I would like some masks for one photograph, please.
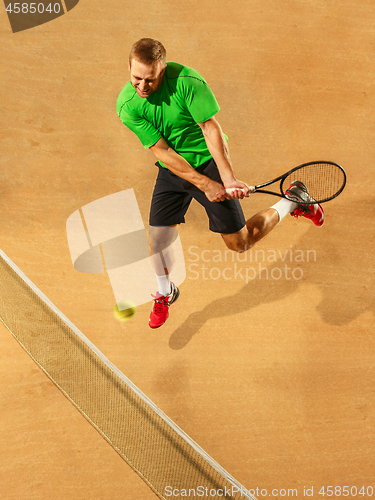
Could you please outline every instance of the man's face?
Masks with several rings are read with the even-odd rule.
[[[159,89],[162,83],[163,78],[166,66],[164,62],[159,62],[153,65],[146,65],[133,58],[129,67],[131,84],[135,89],[139,97],[146,98]]]

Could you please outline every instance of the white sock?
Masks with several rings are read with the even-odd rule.
[[[288,214],[294,211],[298,206],[298,204],[285,198],[282,198],[281,200],[271,207],[277,211],[279,215],[279,221]]]
[[[158,291],[161,295],[165,296],[170,294],[171,290],[170,276],[169,275],[158,276],[156,275],[157,280],[158,284]]]

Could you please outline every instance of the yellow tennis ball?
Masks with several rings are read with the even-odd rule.
[[[130,319],[135,315],[136,311],[136,307],[132,302],[126,301],[122,301],[115,305],[114,310],[113,310],[115,318],[123,322],[127,321]]]

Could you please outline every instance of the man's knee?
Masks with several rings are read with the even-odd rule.
[[[239,233],[229,234],[223,234],[221,235],[228,249],[229,249],[235,252],[241,253],[246,251],[250,249],[251,247],[248,242],[243,239]]]
[[[157,253],[167,248],[175,241],[178,236],[178,231],[175,229],[176,225],[172,226],[148,226],[151,248],[153,253]]]

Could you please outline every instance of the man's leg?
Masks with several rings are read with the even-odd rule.
[[[283,199],[268,209],[258,213],[246,221],[246,225],[242,229],[237,232],[229,234],[221,234],[222,238],[229,249],[238,252],[242,252],[252,248],[252,246],[267,235],[279,222],[284,216],[294,211],[298,205],[290,200]]]
[[[178,235],[175,224],[171,226],[149,226],[150,245],[153,257],[153,264],[158,284],[158,291],[154,297],[154,304],[150,315],[149,326],[152,328],[157,328],[163,325],[169,316],[169,306],[176,301],[180,294],[179,290],[170,280],[170,273],[173,267],[174,261],[173,252],[171,247]]]
[[[177,232],[176,228],[177,224],[170,226],[149,226],[149,231],[150,245],[153,256],[153,264],[158,284],[158,293],[165,296],[170,294],[171,290],[170,273],[172,269],[173,261],[173,256],[170,247],[177,237]]]
[[[163,324],[168,317],[169,306],[177,299],[180,293],[178,289],[170,280],[170,274],[174,261],[173,254],[170,247],[178,236],[176,226],[185,221],[184,217],[187,210],[192,199],[191,195],[187,193],[183,185],[184,181],[173,173],[157,164],[159,168],[158,176],[154,188],[151,204],[149,223],[149,228],[150,245],[153,256],[153,262],[158,284],[158,291],[154,297],[154,305],[150,317],[149,327],[153,328],[157,328]]]

